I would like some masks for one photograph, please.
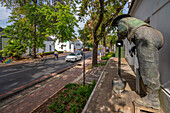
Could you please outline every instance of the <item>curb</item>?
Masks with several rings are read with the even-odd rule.
[[[85,113],[87,109],[90,102],[91,101],[95,91],[96,90],[99,83],[100,82],[106,67],[110,61],[110,59],[109,59],[102,72],[93,90],[84,108],[82,112],[83,113]]]

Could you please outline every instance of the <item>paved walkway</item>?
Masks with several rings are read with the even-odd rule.
[[[116,78],[117,78],[118,68],[117,58],[111,58],[106,66],[102,75],[99,80],[93,93],[90,100],[89,100],[87,105],[86,103],[86,106],[83,112],[86,113],[133,113],[134,111],[133,105],[132,104],[132,100],[134,100],[137,96],[135,92],[135,87],[136,79],[135,75],[128,64],[127,63],[125,59],[122,59],[121,66],[122,78],[126,80],[127,82],[126,90],[120,95],[115,95],[112,89],[112,80]]]
[[[103,71],[88,101],[82,113],[135,113],[149,113],[146,111],[152,111],[150,112],[158,113],[162,112],[162,111],[150,109],[145,107],[137,106],[134,107],[133,101],[137,98],[139,97],[136,93],[136,76],[124,58],[121,59],[121,73],[122,79],[126,81],[127,82],[125,90],[120,94],[115,94],[115,92],[113,90],[112,84],[112,80],[114,80],[118,78],[118,59],[116,58],[110,58],[108,62]],[[142,111],[143,109],[144,111],[144,112]]]

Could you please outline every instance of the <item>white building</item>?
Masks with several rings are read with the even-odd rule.
[[[55,43],[55,49],[58,51],[70,52],[74,52],[75,49],[81,49],[82,47],[82,43],[83,45],[82,41],[78,40],[74,41],[76,42],[68,41],[61,42],[57,39]],[[52,37],[53,39],[56,37]]]
[[[165,113],[170,113],[170,106],[169,108],[170,102],[170,59],[169,61],[170,55],[170,0],[129,0],[129,13],[130,15],[148,23],[154,28],[157,29],[163,34],[164,38],[165,41],[163,47],[160,49],[159,54],[159,69],[161,77],[161,85],[162,83],[160,94],[161,107]],[[134,70],[136,70],[138,67],[137,57],[130,57],[128,50],[132,47],[127,40],[124,41],[125,47],[125,56],[127,60],[131,66],[134,66]]]
[[[45,49],[39,48],[38,50],[37,48],[37,53],[41,53],[42,51],[47,52],[55,51],[55,46],[54,41],[51,37],[47,37],[47,39],[48,40],[44,41],[45,47]]]
[[[55,43],[55,49],[58,51],[73,52],[74,52],[74,43],[71,41],[67,41],[61,42],[57,39]]]
[[[6,41],[8,41],[8,38],[4,37],[1,36],[5,34],[1,33],[3,30],[3,28],[0,28],[0,50],[3,50],[5,46],[6,45],[7,45]]]

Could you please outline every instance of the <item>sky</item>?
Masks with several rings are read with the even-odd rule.
[[[8,25],[10,24],[5,22],[9,21],[8,20],[9,15],[10,17],[10,10],[9,10],[4,7],[0,7],[0,26],[3,28],[7,26]],[[128,4],[126,4],[123,10],[123,13],[126,14],[128,13]],[[78,22],[79,27],[82,29],[83,28],[85,23],[81,22]],[[75,27],[76,34],[78,34],[78,31],[77,33],[78,29],[78,28]],[[75,16],[78,20],[78,16],[75,15]]]
[[[0,26],[3,28],[7,26],[9,24],[5,23],[8,21],[8,17],[10,16],[10,10],[8,10],[4,7],[0,7]]]

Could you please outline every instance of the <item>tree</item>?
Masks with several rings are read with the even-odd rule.
[[[7,27],[4,31],[5,35],[11,40],[15,39],[16,40],[18,39],[23,41],[21,42],[28,45],[26,46],[32,47],[32,55],[34,59],[36,56],[36,48],[40,48],[39,47],[43,48],[44,46],[43,41],[46,40],[47,35],[53,35],[57,37],[61,40],[69,40],[73,37],[75,36],[74,31],[74,26],[78,26],[77,21],[73,14],[72,12],[71,14],[71,8],[67,5],[63,5],[58,2],[57,5],[53,6],[45,5],[39,5],[38,6],[36,2],[32,4],[28,2],[28,3],[21,7],[21,6],[13,8],[9,22],[13,22],[13,24]],[[7,32],[10,31],[10,33]]]
[[[79,15],[81,20],[83,21],[85,19],[82,17],[86,17],[88,14],[90,17],[90,21],[88,21],[88,23],[92,32],[93,44],[93,53],[92,64],[94,67],[97,63],[97,52],[99,40],[106,37],[109,32],[114,28],[111,25],[111,24],[113,20],[122,10],[124,6],[127,1],[127,0],[94,0],[96,1],[91,0],[87,1],[88,0],[81,0],[80,3],[81,3]],[[104,40],[105,42],[105,39]]]

